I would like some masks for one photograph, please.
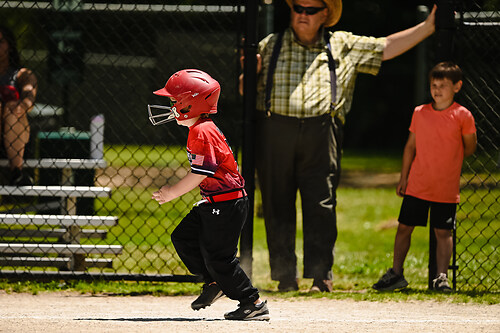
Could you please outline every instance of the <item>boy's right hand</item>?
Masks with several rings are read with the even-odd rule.
[[[404,197],[406,190],[407,184],[407,180],[405,179],[401,179],[398,184],[397,186],[396,193],[399,197]]]

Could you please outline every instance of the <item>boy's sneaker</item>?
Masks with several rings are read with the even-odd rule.
[[[192,310],[199,310],[209,306],[224,295],[220,287],[215,283],[210,284],[204,284],[200,296],[196,300],[191,303]]]
[[[260,305],[256,305],[252,303],[243,305],[240,303],[238,307],[235,311],[229,312],[224,315],[225,319],[230,320],[241,320],[245,321],[256,320],[270,320],[269,311],[267,305],[267,301],[263,301]]]
[[[448,281],[447,277],[445,273],[440,273],[433,281],[433,289],[439,291],[447,292],[451,292],[452,290],[448,282]]]
[[[379,281],[371,287],[374,289],[380,291],[390,291],[403,288],[409,285],[405,279],[403,273],[401,275],[397,275],[391,267],[379,280]]]

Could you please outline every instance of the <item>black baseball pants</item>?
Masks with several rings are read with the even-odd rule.
[[[183,219],[173,232],[171,238],[178,255],[191,273],[202,276],[205,283],[216,281],[226,296],[233,300],[237,300],[243,303],[253,302],[259,298],[258,290],[252,286],[250,279],[242,269],[236,256],[239,237],[243,226],[246,220],[248,211],[248,197],[212,204],[205,203],[193,208]]]

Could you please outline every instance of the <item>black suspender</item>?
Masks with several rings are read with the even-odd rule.
[[[277,38],[273,48],[266,79],[266,93],[265,100],[266,112],[270,113],[271,105],[271,95],[273,84],[273,79],[274,73],[281,48],[284,32],[277,33]],[[331,84],[331,100],[332,98],[331,108],[333,111],[336,100],[336,79],[335,62],[332,55],[331,51],[331,47],[330,40],[328,32],[325,32],[324,36],[325,40],[328,50],[327,54],[330,74]]]
[[[328,49],[327,56],[328,54],[328,59],[331,83],[331,111],[333,111],[335,107],[336,97],[337,78],[336,75],[336,66],[335,61],[332,55],[330,40],[328,32],[325,31],[324,37],[326,42],[326,45]]]

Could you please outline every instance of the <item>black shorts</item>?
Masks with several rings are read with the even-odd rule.
[[[430,222],[430,226],[434,228],[451,230],[455,228],[456,214],[457,203],[442,203],[423,200],[412,196],[405,195],[402,204],[398,221],[403,224],[410,226],[426,226],[429,217]]]

